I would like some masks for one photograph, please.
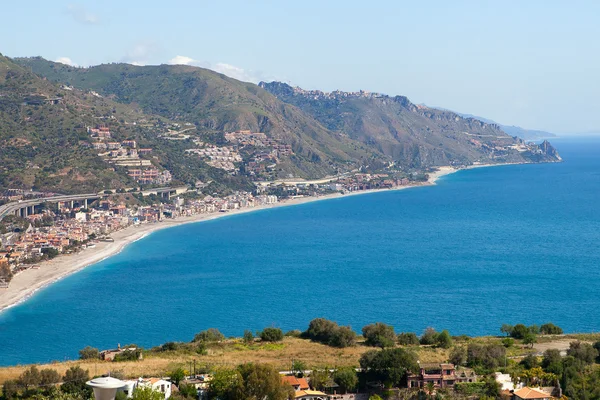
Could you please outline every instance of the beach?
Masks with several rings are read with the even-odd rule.
[[[233,210],[223,213],[199,214],[187,217],[183,216],[154,223],[134,225],[112,233],[113,242],[99,242],[92,248],[88,248],[73,254],[62,254],[53,259],[39,263],[39,268],[30,268],[15,275],[11,281],[8,288],[0,289],[0,312],[24,301],[33,295],[39,290],[57,281],[82,269],[95,264],[118,253],[129,244],[141,239],[155,231],[185,224],[213,220],[219,218],[261,210],[295,205],[344,197],[396,190],[401,190],[423,186],[423,183],[413,185],[401,186],[391,189],[378,189],[359,191],[344,194],[338,193],[314,197],[303,197],[284,200],[277,203],[263,206]],[[429,178],[425,185],[433,185],[441,177],[460,170],[453,167],[445,166],[429,174]]]

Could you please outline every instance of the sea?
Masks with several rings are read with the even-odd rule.
[[[0,365],[59,361],[78,358],[78,350],[88,345],[102,349],[133,343],[148,348],[169,341],[190,341],[196,332],[215,327],[228,336],[241,336],[245,330],[258,331],[266,327],[305,330],[312,318],[325,317],[360,332],[364,325],[380,321],[394,326],[396,331],[421,333],[428,327],[449,330],[452,335],[497,335],[503,323],[541,324],[552,321],[568,332],[600,332],[600,138],[569,138],[552,140],[565,160],[561,163],[502,166],[465,170],[441,178],[434,186],[361,195],[259,211],[161,230],[126,247],[121,253],[74,274],[42,290],[23,303],[0,313]]]

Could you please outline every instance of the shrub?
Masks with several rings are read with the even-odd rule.
[[[436,340],[436,345],[440,347],[446,349],[450,348],[452,345],[452,340],[450,335],[448,331],[444,330],[438,334]]]
[[[469,343],[467,347],[467,365],[471,367],[481,367],[490,370],[504,364],[506,355],[506,349],[504,346],[495,344],[486,344],[486,345],[475,343]]]
[[[422,335],[420,339],[420,344],[425,345],[434,345],[436,342],[438,335],[434,328],[430,327],[428,327]]]
[[[510,338],[511,337],[507,337],[502,339],[502,343],[504,347],[509,348],[513,346],[514,344],[514,339]]]
[[[340,327],[337,323],[322,318],[318,318],[311,321],[307,330],[302,335],[302,336],[321,343],[340,348],[351,346],[355,344],[356,336],[350,327]]]
[[[407,333],[400,333],[397,338],[399,344],[405,346],[418,345],[420,344],[419,339],[415,333],[409,332]]]
[[[213,328],[210,328],[206,330],[198,333],[193,338],[192,342],[218,342],[224,340],[225,336],[217,329]]]
[[[254,341],[254,337],[251,330],[245,330],[244,332],[243,339],[244,343],[248,344],[253,342]]]
[[[393,326],[379,322],[377,323],[368,325],[362,328],[362,332],[363,336],[366,340],[367,345],[379,347],[383,348],[388,347],[393,347],[396,337]]]
[[[529,334],[529,329],[523,324],[518,324],[513,327],[513,328],[510,334],[512,338],[519,339],[523,339],[528,332]]]
[[[336,370],[333,374],[333,379],[335,383],[339,385],[342,391],[346,393],[349,391],[353,391],[358,385],[358,379],[357,374],[354,368],[350,367],[346,367]]]
[[[286,331],[285,336],[290,337],[294,337],[298,338],[301,337],[302,333],[300,330],[291,330],[287,332]]]
[[[275,342],[283,340],[283,335],[284,337],[282,330],[278,328],[268,327],[270,328],[266,328],[261,332],[260,337],[262,341],[271,342]]]
[[[457,346],[452,349],[452,350],[449,357],[449,362],[457,366],[461,365],[465,365],[467,361],[467,350],[465,347],[461,346]]]
[[[519,364],[523,366],[526,369],[531,369],[539,366],[539,362],[537,356],[533,355],[534,354],[530,354],[523,358]]]
[[[557,326],[552,323],[545,323],[547,324],[543,324],[540,328],[540,332],[543,334],[563,334],[563,329],[558,326]]]
[[[570,347],[567,351],[567,355],[574,357],[576,359],[580,360],[586,364],[591,364],[595,361],[598,356],[598,351],[591,344],[578,341],[570,343]]]

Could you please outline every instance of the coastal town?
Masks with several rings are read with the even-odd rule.
[[[129,228],[134,229],[151,224],[159,224],[163,222],[186,221],[190,218],[217,216],[233,212],[244,211],[319,199],[327,197],[361,193],[376,190],[403,188],[428,183],[421,181],[412,181],[407,178],[395,178],[389,174],[354,173],[313,183],[304,181],[292,182],[260,182],[253,193],[240,191],[224,196],[205,194],[201,188],[191,188],[131,190],[123,193],[100,193],[95,200],[48,202],[57,194],[9,189],[0,194],[0,202],[5,205],[18,204],[24,201],[36,200],[37,205],[18,210],[15,214],[0,216],[0,290],[8,288],[13,277],[26,271],[44,268],[44,261],[62,254],[68,255],[92,250],[101,242],[111,242],[113,233]],[[142,183],[167,184],[168,171],[133,168],[128,173]],[[130,141],[112,145],[118,152],[127,145],[130,150],[135,148],[135,143]],[[102,130],[93,130],[94,134],[102,134]]]

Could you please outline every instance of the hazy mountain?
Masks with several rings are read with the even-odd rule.
[[[537,149],[517,149],[523,142],[505,133],[497,124],[484,122],[474,118],[465,118],[453,112],[413,104],[406,97],[400,96],[393,97],[381,94],[361,91],[351,93],[339,91],[328,93],[316,90],[305,90],[279,82],[261,82],[259,85],[287,103],[293,104],[312,116],[330,130],[347,134],[351,137],[379,150],[405,166],[414,167],[460,164],[506,162],[520,162],[540,159]]]

